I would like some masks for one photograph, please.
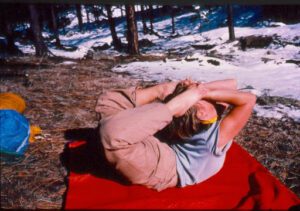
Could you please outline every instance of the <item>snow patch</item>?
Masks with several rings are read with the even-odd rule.
[[[65,61],[59,64],[66,65],[73,65],[78,63],[71,61]]]
[[[35,54],[35,47],[33,45],[29,45],[28,43],[28,45],[24,45],[17,41],[16,43],[15,41],[15,44],[19,49],[20,50],[24,53],[27,54]]]
[[[225,79],[229,78],[233,78],[237,79],[240,88],[251,86],[260,92],[265,93],[267,90],[269,95],[288,97],[292,97],[300,100],[300,73],[299,69],[296,65],[284,63],[280,65],[273,64],[267,65],[261,64],[251,67],[247,67],[247,64],[242,64],[239,66],[233,65],[226,61],[201,55],[195,55],[190,58],[195,58],[198,60],[189,61],[183,60],[179,61],[167,59],[165,61],[145,62],[135,62],[113,68],[113,71],[120,72],[127,72],[144,79],[160,81],[167,79],[176,79],[180,80],[189,77],[195,80],[202,81],[208,81]],[[220,62],[220,65],[215,65],[209,62],[211,60]],[[284,86],[280,86],[280,84],[284,84]]]
[[[293,119],[297,122],[300,123],[300,110],[293,106],[287,106],[280,104],[279,104],[275,106],[267,106],[255,105],[254,110],[256,114],[256,115],[264,117],[271,118],[281,119],[287,116]]]

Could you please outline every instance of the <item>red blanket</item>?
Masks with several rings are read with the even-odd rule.
[[[86,142],[82,141],[71,142],[68,146],[68,166],[70,170],[68,188],[65,200],[65,209],[96,209],[113,208],[130,209],[134,208],[149,209],[286,209],[299,208],[300,203],[300,199],[273,176],[258,162],[243,149],[238,145],[234,143],[228,152],[224,166],[220,172],[208,180],[200,184],[183,188],[172,188],[159,192],[140,186],[127,184],[107,166],[104,163],[100,158],[91,156]]]

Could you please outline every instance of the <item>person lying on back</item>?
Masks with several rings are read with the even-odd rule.
[[[101,143],[104,148],[105,155],[109,163],[132,183],[142,185],[159,191],[171,187],[184,187],[202,182],[219,172],[223,165],[226,154],[234,138],[242,129],[250,117],[256,101],[255,95],[237,90],[236,80],[229,79],[202,83],[186,80],[178,82],[167,82],[146,88],[131,87],[126,89],[119,89],[108,91],[100,95],[95,110],[101,115],[100,126]],[[231,106],[231,110],[221,115],[227,106]]]

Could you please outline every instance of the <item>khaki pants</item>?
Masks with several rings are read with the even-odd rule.
[[[136,107],[135,98],[135,87],[130,87],[132,88],[109,91],[101,95],[98,100],[95,111],[101,114],[100,128],[101,140],[104,147],[105,154],[109,162],[131,182],[134,184],[138,184],[153,188],[159,191],[169,187],[174,187],[177,183],[176,160],[174,151],[166,144],[161,142],[153,135],[172,121],[172,116],[168,109],[164,104],[156,102],[141,106]]]

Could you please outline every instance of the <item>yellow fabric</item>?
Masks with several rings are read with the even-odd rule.
[[[22,114],[24,111],[26,107],[26,104],[23,98],[20,96],[14,93],[0,93],[0,109],[10,109],[15,110],[20,113]],[[30,127],[30,135],[29,142],[32,143],[35,141],[35,136],[41,134],[41,128],[35,125],[31,126]]]
[[[208,120],[201,120],[200,122],[203,124],[211,124],[215,122],[216,122],[218,117],[216,117],[218,116],[214,117]]]
[[[30,127],[30,135],[29,142],[32,143],[35,141],[35,136],[41,134],[41,128],[35,125],[31,126]]]
[[[10,109],[18,111],[19,113],[23,113],[26,107],[25,101],[24,101],[22,97],[16,94],[12,93],[0,93],[0,109]]]

